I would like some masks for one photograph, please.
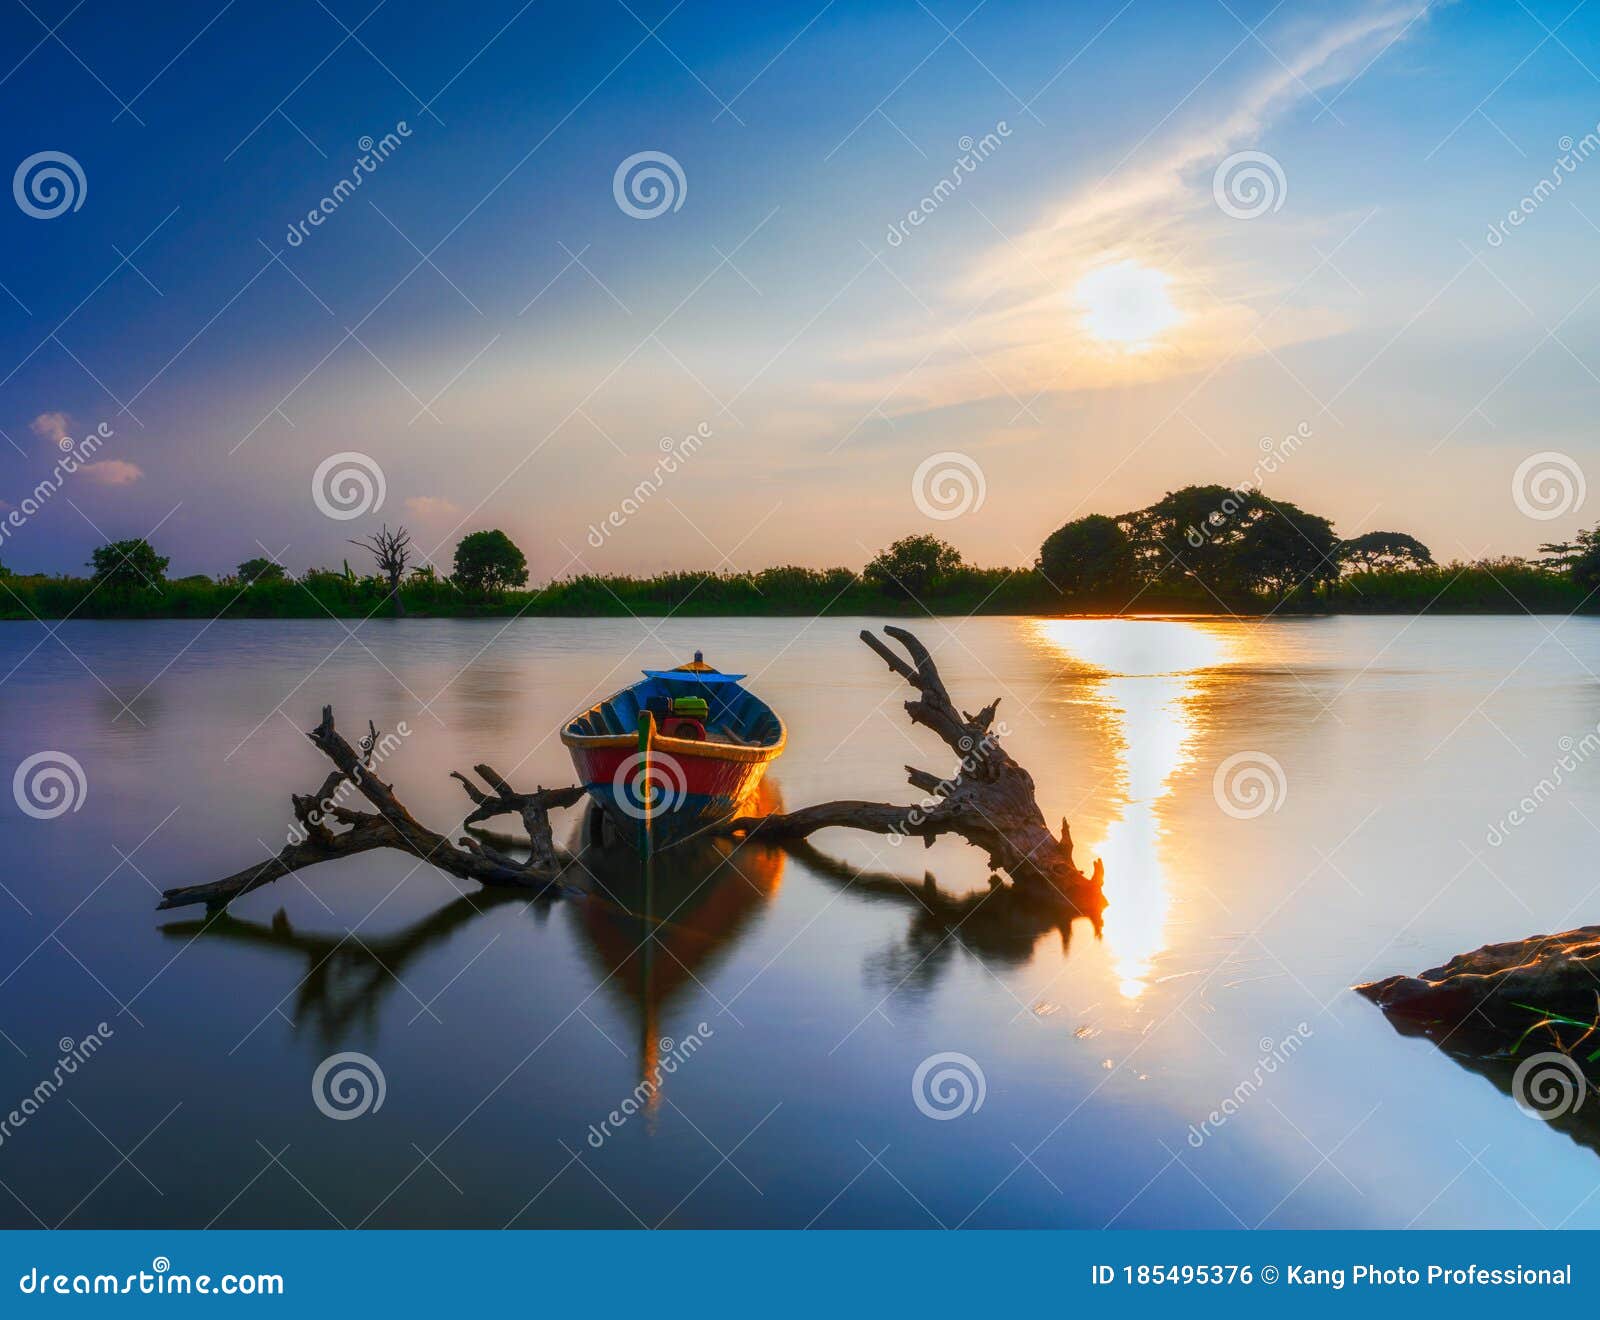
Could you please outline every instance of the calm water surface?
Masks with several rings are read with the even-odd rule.
[[[56,1067],[58,1041],[109,1024],[111,1040],[0,1144],[0,1221],[11,1226],[880,1226],[1600,1226],[1597,1154],[1518,1110],[1491,1082],[1389,1026],[1349,985],[1427,966],[1478,944],[1596,921],[1600,769],[1584,767],[1496,847],[1487,834],[1600,719],[1600,623],[1583,619],[1342,619],[1267,623],[984,619],[923,625],[956,700],[970,710],[998,694],[1012,752],[1034,772],[1047,818],[1070,818],[1082,861],[1104,858],[1109,905],[1099,936],[1086,921],[1040,936],[976,915],[952,931],[851,875],[866,868],[981,893],[987,868],[964,843],[903,846],[831,831],[814,839],[824,856],[756,852],[660,881],[673,920],[648,964],[638,951],[640,892],[625,873],[594,877],[614,901],[498,901],[396,853],[371,853],[265,887],[216,924],[153,910],[158,888],[216,879],[278,849],[288,826],[288,793],[314,791],[328,768],[302,735],[332,701],[345,731],[410,729],[383,771],[421,819],[450,828],[467,804],[448,772],[485,760],[523,787],[571,780],[555,729],[574,708],[696,648],[749,683],[787,718],[791,740],[772,777],[789,806],[842,796],[912,801],[903,765],[949,770],[944,748],[904,718],[902,689],[855,638],[862,621],[704,620],[365,623],[156,623],[0,625],[0,770],[44,749],[69,753],[86,769],[88,797],[76,814],[35,821],[5,799],[0,883],[0,1110],[17,1103]],[[333,1122],[312,1103],[312,1073],[340,1050],[375,1058],[387,1084],[381,1109]],[[927,1118],[912,1091],[919,1064],[951,1051],[982,1070],[982,1102],[955,1119]],[[1216,768],[1240,752],[1282,767],[1274,808],[1246,819],[1218,807]],[[703,1046],[667,1079],[656,1102],[596,1143],[593,1134],[661,1057],[702,1027]]]

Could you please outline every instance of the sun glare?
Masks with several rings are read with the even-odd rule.
[[[1079,281],[1071,297],[1081,314],[1084,327],[1096,341],[1138,351],[1149,348],[1162,333],[1184,320],[1169,296],[1169,275],[1130,259],[1091,271]]]

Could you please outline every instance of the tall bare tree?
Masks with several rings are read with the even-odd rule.
[[[350,543],[365,549],[373,554],[378,568],[389,584],[389,598],[393,604],[397,615],[403,616],[405,611],[399,585],[411,558],[410,533],[402,526],[390,534],[385,523],[380,532],[367,539],[352,539]]]

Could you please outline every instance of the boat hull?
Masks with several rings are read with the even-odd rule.
[[[569,746],[575,768],[585,791],[601,806],[618,832],[639,847],[643,844],[647,816],[652,846],[658,849],[676,843],[718,821],[734,816],[753,799],[771,758],[749,755],[762,749],[714,746],[674,739],[661,739],[652,745],[647,762],[634,738],[619,738],[597,746],[598,738]]]

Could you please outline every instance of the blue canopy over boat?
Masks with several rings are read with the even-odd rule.
[[[692,662],[669,670],[656,670],[646,669],[641,672],[648,678],[656,681],[693,682],[709,685],[737,683],[748,675],[723,673],[705,663],[702,652],[697,650]]]
[[[647,669],[640,671],[650,679],[701,683],[709,685],[731,683],[736,683],[745,678],[746,674],[732,674],[711,670],[693,670],[686,667],[669,670],[653,670]]]

